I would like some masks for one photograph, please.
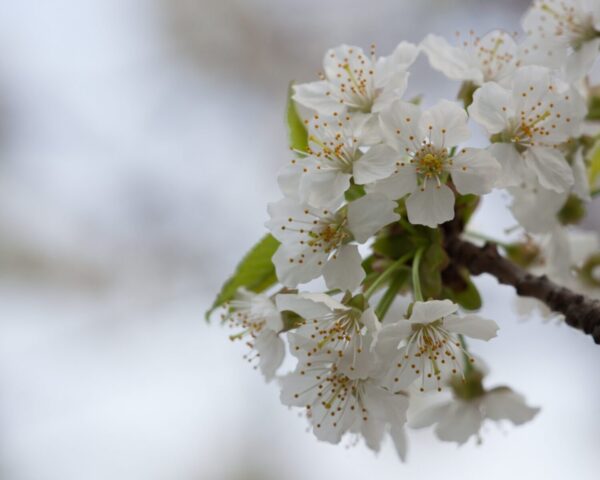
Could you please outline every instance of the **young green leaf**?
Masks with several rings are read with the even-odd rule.
[[[293,92],[293,83],[289,84],[286,110],[286,121],[288,133],[289,144],[291,149],[303,152],[308,151],[308,135],[306,127],[304,123],[297,113],[295,102],[292,98]]]
[[[250,250],[238,265],[233,275],[226,281],[211,308],[206,314],[207,321],[214,310],[233,298],[235,294],[240,287],[244,287],[249,290],[258,293],[264,291],[277,282],[275,271],[271,258],[281,243],[268,233]]]

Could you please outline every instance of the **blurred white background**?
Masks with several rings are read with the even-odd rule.
[[[416,42],[430,32],[447,35],[473,28],[483,33],[497,26],[516,31],[527,1],[441,0],[330,1],[256,0],[23,0],[0,2],[0,480],[153,480],[298,479],[487,478],[597,479],[600,462],[600,349],[587,337],[564,326],[543,324],[539,317],[523,323],[514,312],[513,292],[484,277],[477,280],[486,298],[485,313],[503,326],[498,340],[474,348],[492,367],[490,382],[509,384],[543,409],[535,421],[519,429],[488,428],[482,446],[442,444],[427,430],[412,433],[408,464],[400,464],[389,444],[378,457],[361,446],[347,449],[320,443],[307,433],[304,420],[279,404],[276,385],[268,384],[242,360],[244,346],[229,342],[227,328],[205,323],[202,315],[244,251],[262,234],[266,203],[277,198],[275,172],[288,158],[282,112],[289,80],[313,80],[325,49],[343,42],[367,46],[374,42],[385,56],[402,38]],[[458,84],[447,82],[421,58],[410,81],[409,95],[428,93],[427,102],[456,94]],[[495,193],[476,217],[480,229],[499,235],[514,223]]]

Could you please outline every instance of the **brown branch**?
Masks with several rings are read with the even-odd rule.
[[[596,344],[600,344],[600,301],[585,296],[574,292],[553,282],[545,275],[537,276],[530,273],[499,254],[495,244],[487,243],[481,247],[459,238],[461,229],[450,222],[443,226],[446,234],[445,245],[448,255],[457,263],[467,268],[471,274],[476,275],[487,273],[495,277],[500,283],[513,286],[518,295],[535,298],[543,302],[552,310],[563,314],[567,324],[592,336]]]

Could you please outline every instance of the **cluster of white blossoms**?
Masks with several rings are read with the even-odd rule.
[[[341,45],[326,52],[319,81],[293,85],[288,112],[293,158],[278,174],[281,199],[268,205],[268,235],[246,257],[214,305],[225,307],[223,318],[236,330],[231,339],[243,339],[252,350],[247,359],[281,387],[282,404],[302,408],[316,438],[336,444],[345,436],[362,439],[375,452],[389,434],[402,460],[407,448],[406,426],[417,428],[433,425],[440,440],[462,443],[479,434],[483,421],[507,420],[518,426],[532,419],[540,409],[528,407],[523,396],[504,386],[487,389],[483,386],[486,368],[471,352],[466,340],[488,341],[497,336],[498,324],[466,311],[479,309],[481,300],[466,271],[454,265],[443,248],[447,221],[465,227],[481,196],[505,188],[524,240],[510,245],[499,243],[510,260],[580,292],[597,296],[600,285],[600,250],[597,234],[574,234],[566,227],[582,220],[586,205],[597,192],[600,175],[600,130],[589,123],[595,98],[587,76],[600,50],[600,0],[535,0],[524,17],[522,36],[496,30],[480,37],[473,32],[452,41],[430,34],[418,46],[404,41],[387,57],[376,57],[374,45],[368,53],[356,46]],[[421,53],[448,79],[462,81],[457,102],[441,99],[427,107],[404,97],[412,65]],[[473,124],[486,133],[487,145],[477,148],[469,144]],[[287,346],[297,363],[293,371],[278,375]],[[452,398],[425,408],[418,407],[435,394]]]

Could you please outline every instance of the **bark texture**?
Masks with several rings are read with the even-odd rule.
[[[574,292],[553,282],[545,275],[539,276],[533,275],[504,257],[500,255],[495,244],[487,243],[481,247],[460,238],[460,230],[448,225],[445,229],[445,246],[448,254],[454,262],[463,266],[469,270],[471,274],[476,275],[487,273],[495,277],[500,283],[513,286],[518,295],[535,298],[546,304],[551,310],[563,314],[567,324],[592,336],[596,344],[600,344],[600,300],[595,300]]]

